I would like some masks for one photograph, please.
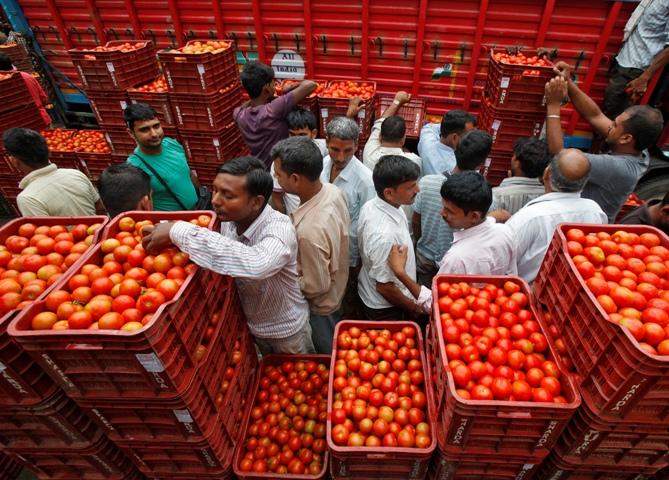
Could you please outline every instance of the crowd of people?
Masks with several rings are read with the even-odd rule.
[[[556,63],[555,77],[546,84],[546,138],[518,138],[509,162],[510,176],[494,189],[479,172],[491,152],[493,137],[476,127],[476,117],[467,111],[450,110],[438,124],[427,123],[421,131],[416,154],[405,148],[406,126],[398,111],[412,96],[398,91],[393,102],[374,123],[360,160],[356,155],[360,130],[355,120],[361,105],[357,97],[350,100],[347,116],[332,119],[320,140],[315,115],[296,106],[317,87],[307,79],[277,98],[273,68],[251,61],[244,66],[240,79],[250,98],[232,114],[252,155],[231,160],[220,166],[212,186],[212,206],[222,223],[220,233],[180,221],[162,223],[146,230],[143,245],[150,255],[174,244],[202,267],[235,278],[246,317],[261,353],[330,353],[335,324],[342,318],[425,320],[432,307],[431,285],[435,274],[504,275],[514,273],[533,283],[557,225],[563,223],[611,224],[649,164],[647,149],[655,144],[664,126],[660,112],[652,107],[631,105],[610,119],[573,81],[568,64]],[[14,166],[25,174],[17,201],[23,215],[86,215],[105,210],[112,216],[128,210],[189,210],[196,204],[198,180],[191,174],[183,148],[176,140],[165,137],[155,112],[147,104],[128,105],[123,118],[137,146],[125,164],[110,165],[99,178],[98,191],[83,174],[51,165],[45,141],[37,132],[10,128],[2,137]],[[606,142],[607,153],[590,153],[564,148],[559,107],[567,95],[578,112]],[[627,216],[621,222],[653,225],[669,233],[669,191],[663,199],[650,202]]]

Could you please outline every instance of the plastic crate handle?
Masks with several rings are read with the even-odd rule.
[[[380,454],[368,454],[366,455],[367,459],[371,460],[376,459],[387,459],[391,457],[387,454],[383,454],[379,453]]]
[[[69,344],[64,348],[67,350],[102,350],[104,346],[97,344]]]
[[[530,412],[497,412],[497,417],[500,418],[512,418],[510,419],[519,418],[532,418],[532,416]]]

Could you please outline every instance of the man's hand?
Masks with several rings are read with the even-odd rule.
[[[510,212],[504,209],[498,209],[487,213],[489,214],[486,215],[495,219],[497,223],[505,223],[512,216]]]
[[[142,233],[143,237],[142,241],[142,245],[148,254],[152,255],[156,255],[165,249],[173,245],[170,236],[170,231],[175,222],[163,222],[165,223],[160,223],[152,227],[151,226],[147,226],[142,229]]]
[[[625,90],[632,99],[635,102],[639,101],[645,93],[648,85],[648,78],[643,74],[638,77],[630,81],[627,85]]]
[[[395,94],[394,101],[395,101],[399,102],[400,106],[401,106],[407,103],[411,100],[411,94],[408,93],[404,91],[399,91]]]
[[[553,70],[555,74],[560,76],[568,82],[571,78],[572,70],[573,70],[571,66],[564,61],[560,61],[555,64]]]
[[[546,83],[545,88],[546,101],[547,105],[560,105],[565,97],[567,96],[568,86],[567,82],[561,75],[552,79]]]
[[[359,96],[350,97],[349,101],[348,110],[346,114],[347,118],[355,118],[358,114],[360,110],[364,107],[362,100]]]
[[[400,245],[394,245],[391,249],[388,259],[388,263],[391,269],[396,276],[399,276],[405,272],[405,266],[408,256],[408,250],[406,246]]]

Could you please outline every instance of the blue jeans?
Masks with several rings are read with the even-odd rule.
[[[335,327],[337,322],[341,320],[342,314],[341,308],[329,315],[318,315],[310,312],[310,321],[312,332],[312,340],[317,353],[322,354],[331,354]]]

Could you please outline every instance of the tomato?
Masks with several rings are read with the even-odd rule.
[[[86,329],[90,327],[93,322],[93,318],[90,312],[85,310],[75,311],[68,317],[67,321],[70,328],[75,329]]]
[[[31,323],[33,330],[47,330],[52,328],[54,324],[59,320],[56,314],[52,312],[45,311],[37,314],[33,318]]]

